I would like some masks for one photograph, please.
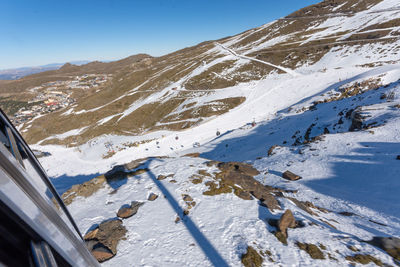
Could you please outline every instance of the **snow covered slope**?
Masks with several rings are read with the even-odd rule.
[[[210,130],[204,126],[198,136],[193,132],[179,134],[178,141],[167,136],[158,143],[147,143],[141,148],[118,152],[114,157],[107,159],[84,157],[75,148],[63,149],[56,146],[37,147],[51,152],[53,156],[41,158],[42,163],[52,176],[67,174],[53,179],[58,190],[67,198],[74,194],[74,190],[66,192],[74,184],[80,184],[111,169],[116,163],[120,164],[151,155],[163,155],[169,157],[153,157],[138,161],[144,163],[133,169],[122,168],[129,174],[116,179],[110,179],[86,197],[77,194],[68,207],[84,234],[103,221],[114,219],[119,208],[133,201],[145,202],[135,215],[122,221],[127,230],[126,239],[119,242],[117,255],[105,262],[105,266],[125,265],[144,266],[238,266],[250,246],[262,257],[264,266],[345,266],[358,261],[394,265],[394,259],[383,251],[367,242],[376,237],[398,237],[400,233],[399,161],[400,123],[400,66],[379,68],[336,83],[315,94],[257,122],[254,128],[250,123],[229,130],[221,129],[221,135],[216,138],[213,126]],[[274,194],[282,210],[269,210],[256,198],[245,200],[225,188],[218,175],[222,171],[209,161],[242,161],[252,164],[261,173],[253,178],[274,190]],[[288,229],[287,244],[283,244],[277,237],[274,223],[289,208],[299,223],[299,228]],[[286,181],[281,175],[287,170],[301,176],[302,180]],[[229,117],[229,112],[222,121],[235,126],[235,116]],[[213,183],[217,183],[222,190],[209,194]],[[195,140],[201,140],[200,147],[186,148]],[[201,139],[201,133],[213,132],[214,137]],[[200,153],[200,158],[184,157],[186,153]],[[159,196],[155,201],[146,200],[152,192]],[[320,252],[309,249],[314,244]]]

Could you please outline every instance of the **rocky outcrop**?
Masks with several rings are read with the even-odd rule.
[[[279,204],[270,188],[265,186],[252,177],[261,173],[259,171],[249,164],[237,162],[219,162],[217,165],[221,172],[217,173],[215,177],[219,184],[219,185],[214,182],[208,182],[210,189],[202,194],[210,195],[220,193],[229,193],[233,191],[239,197],[246,200],[252,199],[252,196],[260,200],[260,204],[268,208],[273,211],[274,210],[281,209]]]
[[[100,176],[94,178],[82,184],[74,185],[68,190],[64,193],[62,194],[62,198],[65,204],[67,205],[71,204],[74,199],[79,196],[88,197],[95,193],[96,192],[101,188],[103,187],[106,180],[105,176],[104,175],[100,175]]]
[[[245,174],[251,176],[255,176],[259,174],[260,174],[260,172],[252,166],[249,164],[238,162],[219,162],[217,166],[221,171],[226,172],[234,171],[238,173]]]
[[[127,231],[123,225],[121,220],[117,219],[118,220],[111,220],[103,222],[99,225],[93,230],[87,233],[84,237],[88,248],[96,259],[100,262],[106,261],[111,258],[117,254],[117,246],[119,241],[124,238]]]
[[[76,197],[81,196],[86,198],[92,195],[100,189],[104,187],[105,183],[110,183],[121,180],[126,179],[133,176],[143,174],[149,170],[143,166],[143,161],[147,159],[139,159],[126,164],[114,166],[112,170],[109,171],[103,175],[98,176],[88,181],[81,184],[74,185],[68,190],[62,194],[62,198],[65,204],[67,205],[71,204]]]
[[[312,244],[297,242],[296,245],[302,250],[303,250],[309,254],[311,258],[316,259],[325,259],[325,257],[323,253],[316,245]]]
[[[145,203],[134,201],[132,201],[130,205],[125,205],[120,208],[117,213],[117,216],[123,219],[129,218],[130,217],[136,214],[140,206],[141,206]]]
[[[395,237],[375,237],[371,240],[367,242],[385,251],[391,256],[395,259],[400,262],[400,239]]]

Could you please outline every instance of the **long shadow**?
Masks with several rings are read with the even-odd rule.
[[[178,215],[188,231],[202,250],[206,256],[214,266],[218,267],[229,266],[219,253],[210,242],[202,233],[188,215],[184,215],[184,210],[180,206],[178,202],[163,184],[158,180],[154,174],[149,168],[151,162],[155,160],[162,161],[155,158],[151,158],[144,164],[149,170],[147,174],[157,186],[168,201],[171,206]]]
[[[376,211],[400,218],[400,196],[399,192],[400,184],[400,160],[395,160],[400,150],[400,143],[378,142],[361,142],[362,147],[354,150],[358,155],[336,155],[335,158],[341,160],[332,162],[332,166],[333,176],[328,178],[324,177],[303,182],[305,185],[320,193],[342,199],[363,206],[370,208]]]

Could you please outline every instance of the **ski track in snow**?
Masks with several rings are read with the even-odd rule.
[[[234,51],[232,49],[228,48],[223,45],[219,43],[215,43],[219,46],[228,52],[232,54],[237,57],[241,58],[246,59],[264,64],[281,70],[295,77],[301,76],[300,75],[300,74],[294,71],[284,67],[275,65],[271,63],[260,60],[250,57],[238,54]]]

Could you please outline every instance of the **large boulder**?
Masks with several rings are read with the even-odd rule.
[[[295,228],[297,225],[296,221],[291,211],[291,210],[287,209],[281,217],[278,223],[278,230],[284,234],[287,238],[287,229],[290,228]]]
[[[117,251],[117,246],[119,241],[124,238],[127,231],[123,225],[121,220],[117,219],[118,220],[111,220],[103,222],[99,225],[93,230],[87,233],[84,238],[89,249],[94,257],[100,262],[102,262],[111,258],[116,255]]]
[[[297,180],[302,179],[302,177],[291,172],[287,170],[288,171],[286,171],[282,174],[282,178],[292,181],[296,181]]]

